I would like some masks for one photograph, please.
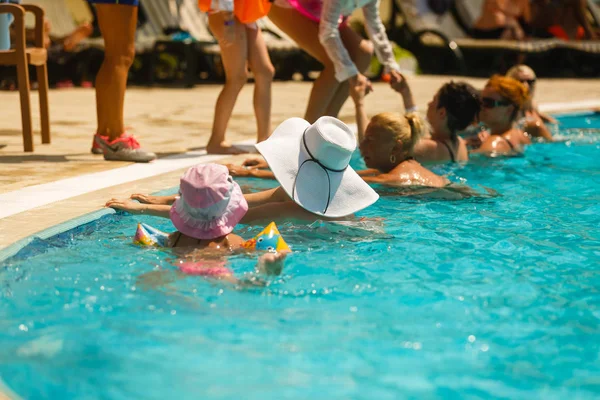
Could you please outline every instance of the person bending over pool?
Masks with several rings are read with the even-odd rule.
[[[249,206],[249,210],[241,219],[242,223],[251,224],[272,221],[288,221],[292,219],[308,221],[335,219],[348,219],[355,213],[374,203],[379,197],[349,165],[350,159],[356,147],[356,142],[353,132],[342,122],[334,117],[320,117],[313,125],[300,118],[290,118],[277,127],[269,139],[255,146],[268,162],[280,186],[276,188],[244,196]],[[125,200],[111,199],[106,206],[136,213],[146,213],[159,216],[168,217],[173,204],[178,196],[154,197],[133,194],[132,199]],[[136,203],[133,199],[148,203],[144,204]]]
[[[534,100],[535,89],[537,80],[535,72],[529,66],[520,64],[513,67],[507,72],[506,76],[517,80],[527,87],[529,95],[529,99],[525,103],[520,113],[519,118],[520,123],[525,131],[529,133],[532,137],[536,137],[551,141],[553,140],[552,136],[545,123],[557,124],[557,120],[547,114],[540,112],[537,105]]]
[[[473,153],[484,153],[492,156],[521,154],[524,146],[531,143],[529,135],[517,127],[516,122],[519,114],[529,98],[527,87],[513,78],[497,75],[493,75],[487,83],[481,94],[481,102],[482,108],[479,116],[480,120],[486,127],[489,135]]]
[[[392,82],[396,78],[399,68],[379,12],[381,0],[275,0],[269,14],[270,19],[305,51],[319,61],[324,67],[318,78],[314,81],[304,118],[312,123],[324,115],[337,116],[348,97],[348,87],[360,84],[367,84],[370,89],[372,84],[364,74],[371,62],[373,51],[391,77]],[[359,9],[363,10],[365,26],[371,41],[365,39],[351,28],[348,23],[348,17]]]

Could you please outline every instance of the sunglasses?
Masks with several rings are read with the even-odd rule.
[[[487,108],[494,108],[500,106],[508,106],[513,104],[510,101],[506,100],[497,100],[492,98],[486,97],[482,97],[481,100],[480,98],[482,107]]]
[[[530,87],[535,85],[536,81],[535,77],[534,79],[524,79],[519,81],[522,83],[527,83]]]

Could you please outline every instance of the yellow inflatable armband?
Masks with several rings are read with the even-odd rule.
[[[289,247],[281,235],[275,223],[271,222],[268,226],[263,229],[260,233],[253,238],[246,241],[241,245],[245,248],[257,250],[265,250],[269,251],[273,250],[278,251],[291,251]]]

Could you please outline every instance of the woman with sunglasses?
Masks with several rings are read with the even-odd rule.
[[[482,143],[480,147],[472,152],[494,155],[508,155],[521,153],[524,145],[531,143],[529,135],[517,127],[517,121],[519,114],[529,98],[527,87],[515,79],[499,75],[494,75],[490,79],[481,93],[481,110],[479,116],[480,121],[487,126],[490,136]]]
[[[478,117],[480,109],[480,98],[477,90],[467,82],[451,82],[443,85],[428,104],[426,116],[431,128],[430,137],[419,140],[416,144],[412,152],[416,160],[425,163],[468,162],[468,152],[466,141],[458,136],[458,132],[462,131],[472,124]],[[391,83],[392,88],[401,94],[407,112],[416,110],[415,104],[412,93],[407,81],[400,73],[400,79]]]
[[[520,114],[519,118],[524,129],[533,137],[538,137],[549,141],[553,140],[552,135],[544,123],[550,123],[555,124],[558,122],[552,117],[539,111],[538,107],[534,100],[535,87],[537,79],[534,71],[526,65],[521,64],[513,67],[507,72],[506,76],[517,80],[526,86],[529,93],[529,97]]]

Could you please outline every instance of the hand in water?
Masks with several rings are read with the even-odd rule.
[[[286,257],[288,252],[274,252],[266,253],[260,256],[258,261],[257,268],[258,272],[263,274],[272,275],[280,275],[283,269],[284,261]]]

